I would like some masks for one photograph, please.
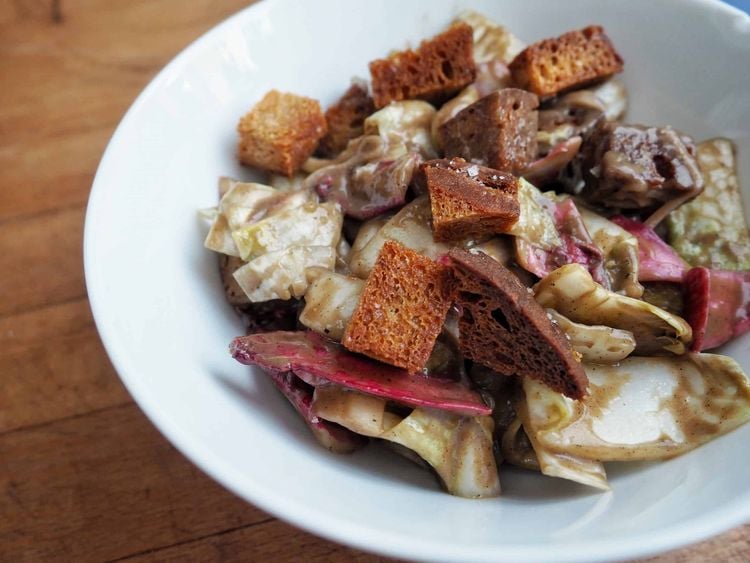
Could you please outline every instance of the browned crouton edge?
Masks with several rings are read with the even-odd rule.
[[[374,267],[368,278],[358,305],[344,333],[342,344],[348,349],[404,369],[412,373],[418,372],[425,367],[454,297],[453,279],[450,267],[435,262],[393,241],[387,241],[381,250]]]
[[[321,140],[317,150],[318,155],[325,158],[333,158],[346,148],[349,141],[362,135],[364,131],[363,123],[366,118],[375,111],[374,102],[368,93],[366,85],[353,84],[337,102],[325,111],[328,132],[325,137]]]
[[[319,103],[315,100],[297,95],[271,90],[241,119],[237,127],[239,135],[238,156],[241,163],[269,171],[292,176],[312,154],[321,138],[326,134],[327,125]]]
[[[431,160],[422,164],[415,180],[423,189],[429,191],[432,215],[433,238],[440,242],[458,242],[470,238],[479,239],[507,231],[518,219],[520,212],[520,205],[518,199],[518,179],[511,174],[467,162],[460,158]]]
[[[566,33],[557,38],[547,39],[531,45],[516,56],[509,66],[514,80],[518,87],[529,90],[541,97],[550,97],[566,90],[583,86],[596,81],[602,80],[622,70],[623,61],[601,26],[593,25],[582,29]]]
[[[457,302],[462,313],[459,321],[460,347],[464,356],[501,374],[534,378],[554,390],[574,399],[581,399],[586,393],[588,380],[583,367],[575,357],[570,344],[560,329],[554,325],[526,287],[512,273],[499,263],[481,252],[474,254],[454,247],[448,255],[453,265],[457,291]]]
[[[381,108],[393,101],[417,98],[439,104],[475,80],[476,71],[473,56],[473,28],[467,24],[462,22],[454,24],[445,31],[429,40],[423,41],[416,51],[410,50],[398,52],[387,58],[370,62],[371,84],[375,107]]]

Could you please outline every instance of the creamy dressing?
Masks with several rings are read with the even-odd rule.
[[[334,384],[316,387],[311,411],[322,419],[330,421],[363,435],[396,443],[413,451],[433,468],[450,494],[470,498],[485,498],[500,495],[500,486],[492,439],[493,423],[491,416],[462,416],[434,409],[416,408],[404,418],[387,411],[387,400],[347,390]]]
[[[303,325],[334,340],[340,341],[359,301],[365,282],[360,279],[331,272],[324,272],[309,286],[305,294],[305,306],[299,319]]]
[[[750,419],[750,388],[747,377],[732,358],[708,354],[689,354],[679,358],[659,358],[629,357],[617,366],[586,366],[589,383],[588,394],[583,401],[576,402],[552,392],[539,383],[530,380],[524,381],[525,398],[525,428],[531,440],[552,451],[599,461],[620,461],[668,458],[683,453],[735,428]]]
[[[685,320],[643,301],[608,291],[594,281],[588,271],[578,264],[570,264],[557,269],[538,283],[534,288],[536,300],[545,308],[551,308],[564,315],[572,321],[589,325],[601,325],[628,331],[632,333],[636,342],[635,352],[644,355],[662,354],[666,351],[676,354],[683,354],[692,338],[692,330]]]
[[[400,211],[382,226],[374,235],[368,230],[366,234],[368,238],[366,242],[360,243],[356,240],[351,253],[349,266],[353,274],[362,278],[366,278],[374,266],[381,248],[387,240],[394,240],[402,245],[435,260],[450,249],[448,244],[434,242],[430,222],[431,213],[429,200],[426,196],[422,196],[403,207]]]

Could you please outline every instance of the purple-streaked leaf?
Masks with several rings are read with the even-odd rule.
[[[638,281],[656,281],[681,282],[687,270],[686,264],[673,248],[660,238],[652,228],[639,221],[621,216],[611,217],[611,220],[637,238],[638,242],[639,270]]]
[[[348,149],[333,163],[314,172],[305,180],[305,188],[314,189],[322,199],[339,203],[347,216],[359,219],[367,219],[404,204],[407,189],[414,173],[421,161],[420,153],[412,152],[392,158],[388,155],[389,145],[375,136],[367,136],[351,142]]]
[[[736,271],[716,270],[700,267],[688,271],[684,278],[684,289],[686,305],[685,317],[693,329],[692,351],[700,351],[715,348],[745,333],[750,331],[750,271]]]
[[[367,444],[367,439],[345,428],[322,419],[314,415],[311,410],[313,395],[312,388],[289,371],[285,372],[272,370],[267,370],[274,384],[289,401],[304,420],[320,444],[334,453],[351,453]]]
[[[520,261],[527,270],[541,278],[558,268],[566,264],[577,263],[588,269],[595,281],[606,288],[610,287],[609,279],[604,268],[602,252],[592,239],[573,200],[567,198],[559,202],[548,201],[544,206],[546,210],[552,217],[560,240],[559,244],[550,249],[541,248],[520,237],[516,238],[517,251],[523,254],[523,259]]]
[[[414,407],[429,407],[458,413],[469,416],[490,414],[492,409],[484,403],[479,394],[466,386],[453,380],[417,374],[409,374],[404,370],[374,361],[347,351],[343,347],[312,332],[284,332],[280,331],[235,338],[230,347],[230,352],[235,359],[244,364],[255,364],[275,373],[291,371],[308,384],[314,386],[331,382],[365,393],[385,398]]]

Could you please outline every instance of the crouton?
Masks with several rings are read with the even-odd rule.
[[[460,158],[428,161],[422,164],[416,179],[430,194],[433,236],[437,242],[459,242],[470,237],[480,239],[498,233],[503,233],[517,221],[520,213],[520,206],[518,198],[518,179],[512,174],[469,163]]]
[[[241,119],[238,125],[239,140],[238,149],[238,156],[241,163],[292,177],[314,151],[320,139],[326,134],[327,128],[326,121],[318,102],[309,98],[272,90]]]
[[[579,399],[585,396],[588,380],[583,367],[574,354],[570,343],[560,329],[550,319],[527,288],[507,269],[498,262],[481,252],[473,254],[454,247],[447,255],[453,265],[458,304],[462,313],[459,322],[459,345],[464,356],[500,374],[528,377],[541,381],[552,389],[574,399]]]
[[[423,41],[417,50],[408,50],[395,53],[388,58],[372,61],[369,65],[374,102],[377,108],[381,108],[393,101],[418,98],[436,104],[441,103],[474,81],[476,72],[473,54],[473,30],[468,24],[461,22],[452,25],[445,31],[429,40]]]
[[[337,102],[326,110],[325,115],[328,131],[321,141],[316,152],[322,158],[333,158],[345,149],[350,140],[360,136],[364,133],[364,119],[375,111],[374,102],[368,93],[366,85],[354,83]]]
[[[492,93],[465,108],[438,129],[446,157],[460,157],[485,166],[518,174],[535,158],[537,146],[536,139],[539,101],[536,95],[514,88],[506,88]]]
[[[414,373],[424,369],[453,300],[453,282],[450,268],[435,262],[393,241],[387,241],[381,250],[375,265],[367,280],[363,293],[343,336],[342,343],[349,350],[363,354]]]
[[[583,29],[569,32],[556,38],[546,39],[531,45],[516,56],[509,66],[516,86],[528,90],[543,98],[550,97],[566,90],[581,87],[593,82],[603,80],[621,71],[623,67],[623,60],[614,48],[610,40],[601,26],[590,26]]]

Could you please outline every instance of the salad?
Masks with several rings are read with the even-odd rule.
[[[203,212],[210,225],[204,246],[220,254],[219,270],[227,299],[242,317],[247,332],[230,343],[230,353],[239,362],[260,367],[306,423],[315,439],[329,451],[347,455],[377,440],[435,473],[446,492],[469,499],[499,496],[503,463],[607,490],[605,462],[668,459],[692,450],[750,420],[750,384],[739,364],[714,350],[750,330],[750,236],[744,217],[733,144],[728,138],[697,141],[668,125],[632,124],[625,119],[628,93],[616,76],[626,64],[601,26],[594,25],[527,45],[505,28],[471,11],[419,46],[370,62],[370,81],[355,79],[341,98],[324,112],[317,100],[272,89],[238,123],[238,159],[268,176],[264,184],[221,177],[218,205]]]

